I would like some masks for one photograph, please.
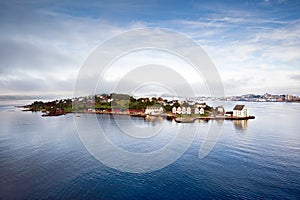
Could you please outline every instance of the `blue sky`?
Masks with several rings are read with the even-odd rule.
[[[300,95],[300,5],[299,1],[281,0],[233,1],[106,1],[66,1],[54,2],[46,1],[16,1],[0,2],[0,17],[0,95],[7,95],[49,95],[53,94],[67,96],[72,94],[73,86],[81,66],[90,53],[100,44],[114,35],[136,28],[154,27],[167,28],[180,32],[196,41],[207,53],[213,61],[218,69],[224,85],[226,95],[234,95],[248,93],[263,93],[267,92],[283,94],[290,93]]]

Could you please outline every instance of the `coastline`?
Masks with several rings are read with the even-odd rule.
[[[195,121],[196,120],[207,120],[205,121],[212,120],[244,120],[255,119],[255,116],[240,117],[228,116],[195,116],[183,115],[179,117],[177,117],[173,114],[168,114],[168,113],[156,115],[148,115],[144,113],[133,113],[113,112],[95,112],[89,111],[65,112],[59,111],[59,112],[43,114],[40,116],[44,117],[48,117],[59,116],[69,114],[74,114],[78,117],[80,117],[80,114],[92,114],[99,115],[103,114],[110,115],[123,115],[135,117],[144,117],[142,118],[151,117],[160,117],[164,118],[168,120],[174,120],[179,123],[190,123]],[[21,111],[28,112],[28,111],[35,112],[43,112],[41,111],[23,110]]]

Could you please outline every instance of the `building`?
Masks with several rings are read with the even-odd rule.
[[[176,114],[177,110],[175,106],[172,108],[172,113],[175,114]]]
[[[248,117],[249,115],[249,111],[247,107],[248,106],[242,105],[236,105],[233,109],[233,117]]]
[[[195,107],[195,109],[194,109],[191,107],[190,106],[186,107],[185,106],[176,108],[175,105],[172,109],[172,113],[175,114],[182,114],[186,115],[184,114],[191,115],[192,113],[196,114],[200,114],[201,115],[205,113],[204,109],[203,108]]]
[[[145,114],[148,115],[161,115],[164,111],[163,107],[159,105],[155,105],[153,106],[148,106],[145,110]]]
[[[200,108],[199,114],[202,115],[205,113],[205,112],[203,108]]]
[[[224,107],[222,106],[217,106],[216,109],[216,114],[220,115],[224,115],[225,111]]]
[[[186,107],[182,107],[182,114],[187,114],[187,112]]]
[[[201,103],[199,104],[195,105],[200,108],[206,108],[206,103]]]
[[[181,114],[182,112],[182,111],[181,107],[178,107],[177,110],[177,114]]]
[[[191,113],[191,107],[187,107],[186,114],[190,115]]]
[[[286,100],[288,101],[292,101],[293,99],[293,95],[289,94],[286,95]]]
[[[227,111],[227,113],[226,111],[224,115],[230,117],[234,116],[233,115],[233,111]]]

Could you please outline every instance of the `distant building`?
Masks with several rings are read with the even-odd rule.
[[[172,108],[172,113],[175,114],[176,114],[177,110],[175,106]]]
[[[187,114],[187,112],[186,107],[182,107],[182,114]]]
[[[182,111],[181,107],[178,107],[177,110],[177,114],[181,114],[182,112]]]
[[[247,107],[248,106],[242,105],[236,105],[233,109],[233,116],[236,117],[248,117],[249,115],[249,111]]]
[[[203,115],[205,112],[203,108],[200,108],[199,113],[201,115]]]
[[[224,115],[230,117],[234,116],[233,115],[233,111],[227,111],[227,113],[226,111]]]
[[[286,97],[287,102],[288,101],[292,101],[293,99],[293,95],[287,94]]]
[[[217,106],[216,109],[217,114],[224,115],[225,111],[224,107],[222,106]]]
[[[187,107],[186,114],[190,115],[191,113],[191,107]]]
[[[196,114],[196,115],[200,113],[200,111],[198,107],[197,106],[194,110],[194,114]]]
[[[200,114],[201,115],[205,113],[203,112],[205,112],[203,108],[200,108],[196,107],[194,111],[194,114],[197,114],[195,115]]]
[[[148,115],[159,115],[163,113],[164,111],[163,107],[159,105],[156,105],[152,106],[148,106],[145,110],[145,114]]]

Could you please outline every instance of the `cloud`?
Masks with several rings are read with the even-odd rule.
[[[258,2],[239,3],[228,5],[218,1],[213,7],[210,3],[189,3],[194,5],[187,14],[186,8],[162,9],[155,1],[145,5],[136,1],[130,2],[129,7],[122,3],[115,2],[105,3],[91,2],[87,4],[83,2],[63,2],[58,5],[51,5],[46,0],[41,3],[33,1],[28,3],[18,2],[13,4],[8,2],[0,2],[0,21],[0,77],[1,93],[60,92],[67,93],[71,91],[78,72],[85,59],[99,44],[115,35],[134,28],[139,28],[148,26],[169,28],[183,33],[192,38],[202,46],[216,65],[223,79],[227,93],[233,92],[237,94],[257,88],[257,91],[268,90],[284,92],[288,89],[294,92],[299,90],[299,86],[295,86],[296,76],[290,76],[299,72],[300,56],[300,36],[299,16],[294,14],[297,7],[294,2],[276,1],[269,1],[262,5]],[[191,83],[197,85],[198,81],[192,72],[179,67],[180,63],[173,60],[173,64],[167,63],[177,69],[183,69],[184,77],[189,77]],[[149,55],[137,55],[123,63],[120,69],[125,66],[130,68],[130,62],[142,60],[150,62]],[[161,57],[154,55],[163,65],[171,58],[162,54]],[[110,76],[107,81],[119,78],[123,75],[121,71]],[[167,42],[169,38],[160,38],[159,42]],[[174,42],[175,45],[180,42]]]
[[[32,77],[29,75],[24,75],[26,76],[9,77],[5,79],[1,78],[0,79],[0,93],[3,94],[12,94],[25,95],[29,95],[36,94],[34,95],[45,94],[66,94],[71,95],[72,93],[74,80],[66,80],[48,79]]]
[[[14,5],[6,3],[2,3],[0,23],[1,28],[0,45],[0,81],[2,93],[15,93],[42,92],[65,92],[72,91],[74,82],[81,65],[92,50],[100,43],[116,34],[120,33],[129,28],[142,27],[142,23],[132,23],[125,27],[117,25],[101,19],[96,19],[78,16],[72,16],[55,12],[50,9],[40,8],[36,8],[34,3],[25,5],[21,3]]]
[[[300,74],[295,74],[297,75],[290,75],[289,77],[294,80],[298,82],[300,81]]]
[[[265,5],[270,5],[271,1],[269,0],[262,0],[261,4],[267,6]]]
[[[30,70],[34,71],[49,70],[59,70],[62,66],[67,67],[75,63],[75,59],[70,55],[66,54],[66,52],[56,49],[51,45],[42,44],[38,44],[32,41],[22,40],[0,40],[1,49],[0,50],[0,60],[1,58],[0,72],[8,73],[17,70]]]

